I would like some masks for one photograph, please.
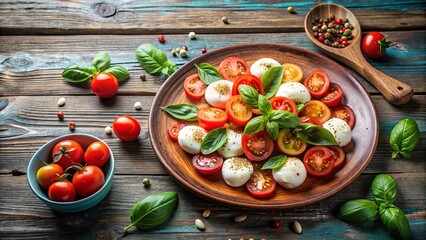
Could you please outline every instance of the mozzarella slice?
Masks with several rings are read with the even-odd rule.
[[[179,131],[178,138],[178,142],[181,148],[187,152],[193,154],[197,154],[201,152],[201,143],[203,139],[207,133],[206,130],[198,126],[185,126]]]
[[[340,147],[346,146],[351,140],[351,129],[349,125],[343,120],[338,118],[332,118],[323,124],[323,127],[331,132],[339,144]]]
[[[252,175],[254,170],[252,165],[250,161],[245,158],[241,157],[233,157],[224,161],[222,168],[222,175],[226,183],[227,184],[232,187],[239,187],[243,185],[249,180],[251,175]]]
[[[305,167],[302,161],[299,159],[295,157],[288,157],[286,162],[282,167],[278,169],[274,169],[272,173],[274,178],[277,183],[283,187],[288,189],[292,189],[297,187],[301,185],[305,180],[307,176],[307,172]]]
[[[242,146],[241,142],[242,138],[242,133],[236,131],[232,129],[228,129],[228,134],[226,142],[217,151],[224,159],[239,156],[243,154]]]
[[[206,101],[212,106],[218,108],[225,109],[226,104],[229,99],[232,95],[232,89],[233,83],[232,81],[224,80],[220,80],[210,84],[206,89],[205,96]]]
[[[276,96],[280,96],[287,97],[291,99],[297,104],[303,104],[311,100],[311,97],[308,89],[302,84],[298,82],[286,82],[281,85],[276,94]]]
[[[250,73],[253,75],[254,75],[260,79],[266,71],[270,68],[274,66],[280,66],[280,63],[273,59],[269,58],[263,58],[256,61],[251,65],[250,69]]]

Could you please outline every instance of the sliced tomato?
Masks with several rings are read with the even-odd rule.
[[[318,99],[326,95],[330,85],[330,81],[327,74],[323,71],[319,70],[314,70],[314,71],[310,73],[306,79],[304,80],[304,84],[309,91],[312,97]]]
[[[274,147],[274,142],[272,138],[264,131],[259,131],[259,132],[252,134],[243,134],[242,137],[242,148],[244,153],[249,160],[254,161],[261,161],[266,159],[272,154]]]
[[[239,95],[238,86],[241,85],[248,85],[252,87],[257,90],[258,93],[262,94],[264,93],[263,88],[263,86],[261,80],[255,76],[250,74],[244,74],[240,76],[234,81],[234,83],[232,89],[232,95]]]
[[[343,93],[342,89],[339,85],[335,83],[331,83],[327,93],[324,97],[321,98],[321,101],[329,107],[333,107],[338,105],[342,102],[343,98]]]
[[[289,63],[282,64],[284,70],[282,82],[300,82],[303,76],[303,72],[301,68],[298,65]]]
[[[356,119],[355,115],[353,111],[349,106],[342,104],[331,109],[331,117],[334,117],[339,118],[347,122],[351,129],[354,127]]]
[[[242,126],[243,127],[248,123],[252,116],[252,112],[251,108],[246,105],[243,101],[240,95],[235,95],[230,98],[226,104],[226,108],[225,108],[228,119],[233,123],[238,126]]]
[[[277,141],[278,151],[284,154],[291,156],[296,156],[303,153],[306,149],[307,147],[307,143],[302,139],[297,137],[292,133],[290,129],[285,128],[280,130],[278,136]]]
[[[192,162],[193,165],[197,171],[205,175],[209,175],[213,174],[217,172],[222,168],[223,162],[223,157],[217,153],[215,151],[214,153],[208,154],[207,155],[201,154],[197,154],[193,157]]]
[[[254,171],[250,178],[246,183],[246,188],[249,194],[257,198],[266,198],[272,195],[275,190],[276,186],[276,183],[272,175],[272,171],[268,169],[269,170],[260,170],[260,169]]]
[[[184,91],[187,96],[191,99],[195,100],[202,99],[204,96],[206,89],[207,85],[202,81],[198,74],[198,73],[188,76],[184,81]]]
[[[341,147],[333,146],[328,146],[329,149],[335,161],[334,164],[334,169],[337,169],[344,165],[345,159],[345,154],[342,148]]]
[[[222,76],[225,80],[235,81],[238,77],[244,74],[248,74],[250,73],[248,65],[247,65],[243,59],[234,56],[230,57],[229,57],[222,61],[219,67],[219,71]]]
[[[186,125],[182,123],[178,123],[173,125],[168,129],[168,132],[169,136],[172,140],[177,142],[178,140],[178,136],[179,132],[182,128],[186,126]]]
[[[335,161],[330,151],[327,147],[320,146],[316,146],[311,148],[305,153],[303,162],[308,173],[309,174],[316,177],[325,177],[329,175],[332,171],[334,167],[334,163]]]
[[[308,117],[304,116],[306,117],[300,117],[300,122],[303,123],[308,123],[313,124],[319,126],[321,126],[322,128],[322,126],[321,122],[317,119],[316,118]]]
[[[301,118],[302,117],[308,117],[315,118],[321,122],[322,124],[324,123],[331,118],[331,112],[329,108],[322,102],[318,100],[311,100],[303,107],[300,113]]]
[[[289,98],[281,96],[277,97],[274,97],[269,100],[274,110],[282,110],[290,112],[296,115],[298,114],[298,110],[297,106],[294,102],[294,101]]]
[[[221,109],[213,107],[205,107],[207,108],[202,108],[197,111],[197,115],[198,121],[200,126],[209,131],[216,128],[221,127],[227,122],[227,115],[225,111]]]

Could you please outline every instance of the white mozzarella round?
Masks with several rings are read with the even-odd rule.
[[[276,96],[280,96],[287,97],[291,99],[297,104],[303,104],[311,100],[311,97],[308,89],[302,84],[298,82],[286,82],[281,85],[278,90],[276,94]]]
[[[239,187],[245,184],[250,178],[254,171],[253,166],[249,160],[245,158],[241,157],[233,157],[224,161],[222,168],[222,175],[226,183],[227,184],[232,187]]]
[[[250,73],[260,79],[266,71],[270,68],[274,66],[280,66],[280,63],[273,59],[269,58],[263,58],[256,61],[251,65],[250,69]]]
[[[218,108],[225,109],[226,104],[229,99],[231,98],[232,94],[232,90],[233,82],[228,80],[220,80],[210,84],[206,89],[205,96],[206,101],[212,106]]]
[[[351,129],[349,125],[343,120],[338,118],[332,118],[323,124],[323,127],[331,132],[339,144],[340,147],[346,146],[351,140]]]
[[[241,142],[242,138],[242,133],[236,131],[232,129],[228,129],[228,134],[226,142],[217,151],[224,159],[239,156],[243,154],[242,146]]]
[[[288,189],[292,189],[297,187],[301,185],[305,180],[307,176],[307,172],[305,167],[302,161],[299,159],[295,157],[288,157],[286,162],[281,168],[273,170],[273,177],[277,183],[283,187]]]
[[[187,152],[193,154],[197,154],[201,152],[201,143],[203,139],[207,133],[205,129],[201,127],[197,126],[185,126],[179,131],[178,138],[178,142],[181,148]]]

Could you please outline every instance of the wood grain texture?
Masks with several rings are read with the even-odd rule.
[[[288,32],[303,31],[303,19],[307,11],[316,4],[327,1],[303,2],[281,1],[275,0],[266,2],[261,0],[251,1],[187,1],[183,0],[165,1],[134,1],[123,0],[110,2],[74,1],[50,1],[36,0],[28,2],[19,2],[4,0],[0,6],[0,34],[24,34],[144,34],[177,33],[187,33],[194,30],[199,33],[215,33]],[[361,1],[351,2],[341,0],[334,2],[345,6],[353,10],[364,30],[407,30],[424,29],[426,4],[417,1],[393,1],[385,5],[380,1]],[[296,8],[296,14],[287,13],[287,8],[290,4]],[[224,15],[228,16],[230,24],[224,25],[220,18]]]

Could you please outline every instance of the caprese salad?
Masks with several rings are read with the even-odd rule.
[[[193,156],[192,161],[195,170],[204,175],[221,174],[226,184],[232,187],[245,186],[249,194],[257,198],[265,198],[271,196],[275,190],[277,184],[287,189],[297,188],[304,183],[308,175],[321,178],[331,176],[345,164],[345,153],[343,147],[351,142],[351,130],[355,124],[355,115],[351,108],[343,103],[344,98],[342,88],[336,83],[331,82],[326,72],[321,70],[314,70],[302,81],[304,75],[303,71],[298,65],[291,63],[281,63],[271,58],[263,58],[256,61],[249,67],[243,59],[234,56],[224,59],[218,68],[206,63],[195,65],[198,72],[185,78],[183,89],[186,95],[194,104],[178,103],[161,108],[173,117],[184,121],[175,124],[168,129],[169,136],[185,151]]]

